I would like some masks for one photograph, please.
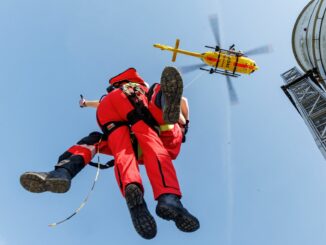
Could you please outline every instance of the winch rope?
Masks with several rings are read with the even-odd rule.
[[[101,170],[100,165],[101,165],[100,162],[99,152],[99,148],[98,146],[98,150],[97,155],[98,153],[97,160],[97,169],[94,181],[93,182],[92,186],[86,197],[85,197],[83,201],[77,209],[70,215],[64,219],[63,220],[47,225],[50,227],[54,227],[67,221],[73,217],[74,216],[81,211],[81,210],[86,204],[92,192],[93,191],[99,176],[100,168]]]

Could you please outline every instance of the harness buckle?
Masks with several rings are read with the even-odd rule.
[[[121,88],[123,91],[127,96],[131,96],[135,95],[139,100],[141,100],[140,95],[144,95],[145,93],[145,91],[138,85],[140,84],[130,82],[128,83],[123,84]]]

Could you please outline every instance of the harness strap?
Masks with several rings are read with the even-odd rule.
[[[122,126],[128,126],[130,125],[126,122],[120,121],[111,121],[109,122],[108,122],[102,125],[100,125],[102,130],[106,137],[108,137],[113,131]]]
[[[146,93],[148,101],[151,101],[152,97],[154,93],[154,90],[158,84],[159,83],[154,83],[150,88],[148,91],[147,95]]]
[[[89,162],[89,165],[94,167],[102,169],[106,169],[110,168],[114,166],[114,159],[110,160],[106,163],[104,164],[103,164],[91,162]]]

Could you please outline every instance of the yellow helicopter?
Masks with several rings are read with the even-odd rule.
[[[199,68],[202,70],[207,71],[211,74],[217,73],[218,74],[225,75],[227,78],[227,83],[231,101],[233,103],[237,103],[237,97],[232,85],[231,81],[229,77],[238,77],[243,74],[251,74],[255,71],[259,69],[254,60],[248,57],[248,55],[254,55],[259,54],[266,53],[271,51],[271,46],[267,45],[244,52],[235,50],[235,45],[234,44],[229,47],[229,49],[224,49],[220,48],[219,31],[218,24],[217,15],[212,15],[209,20],[213,33],[215,37],[216,45],[215,47],[209,46],[204,47],[212,49],[215,51],[209,51],[202,53],[179,49],[180,40],[177,39],[174,47],[168,46],[169,45],[156,44],[152,45],[156,48],[173,52],[172,62],[175,62],[178,53],[199,58],[203,62],[199,64],[180,67],[182,72],[189,72]]]
[[[158,48],[162,50],[167,50],[173,52],[172,62],[175,62],[177,54],[179,53],[199,58],[207,65],[213,68],[207,69],[200,66],[200,69],[209,71],[211,73],[216,73],[229,76],[236,77],[240,76],[240,74],[250,74],[259,69],[255,62],[255,61],[245,56],[242,52],[233,51],[234,45],[231,46],[229,50],[222,49],[217,46],[216,47],[204,46],[216,50],[213,52],[211,51],[203,53],[193,52],[185,50],[179,49],[180,40],[177,38],[174,48],[170,46],[159,44],[154,44],[154,47]]]

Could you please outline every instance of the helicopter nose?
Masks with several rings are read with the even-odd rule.
[[[254,63],[252,63],[252,68],[253,68],[251,72],[252,73],[259,69],[259,67]]]

